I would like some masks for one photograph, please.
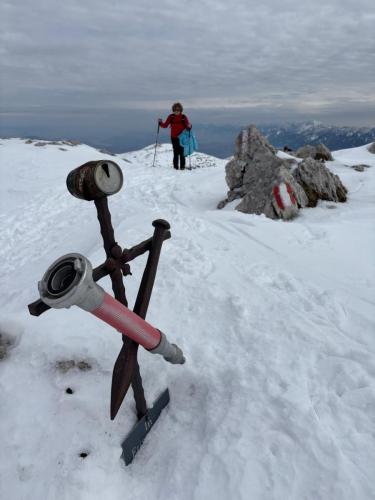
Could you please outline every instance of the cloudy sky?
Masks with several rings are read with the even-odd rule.
[[[181,100],[190,113],[225,122],[239,119],[250,114],[260,121],[269,121],[280,119],[322,118],[326,121],[351,125],[375,125],[375,0],[315,0],[308,2],[297,0],[235,0],[191,0],[180,2],[173,0],[34,0],[1,0],[1,101],[5,119],[13,123],[21,116],[48,117],[72,113],[79,117],[89,114],[129,112],[131,117],[168,110],[172,101]]]

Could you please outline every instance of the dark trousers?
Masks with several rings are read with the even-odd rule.
[[[180,160],[180,169],[184,169],[185,167],[185,163],[184,148],[181,146],[178,138],[171,138],[173,149],[173,165],[175,169],[178,169],[179,162]]]

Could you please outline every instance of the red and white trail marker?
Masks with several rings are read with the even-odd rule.
[[[290,184],[286,182],[283,182],[273,187],[274,208],[280,217],[284,219],[289,219],[297,215],[298,209],[298,205],[292,188]]]

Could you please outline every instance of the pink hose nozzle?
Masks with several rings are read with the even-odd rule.
[[[68,308],[75,305],[91,313],[120,332],[141,345],[150,352],[160,354],[168,361],[174,364],[183,364],[185,359],[181,350],[177,345],[169,343],[165,335],[103,290],[100,286],[93,281],[91,264],[83,255],[72,253],[59,258],[48,268],[42,279],[38,284],[41,300],[53,308]]]

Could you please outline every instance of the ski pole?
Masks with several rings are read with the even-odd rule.
[[[155,148],[153,162],[153,166],[152,164],[153,168],[155,166],[156,152],[158,140],[159,133],[160,127],[160,123],[158,123],[156,138],[155,143]]]
[[[189,130],[189,168],[191,171],[191,127]]]

